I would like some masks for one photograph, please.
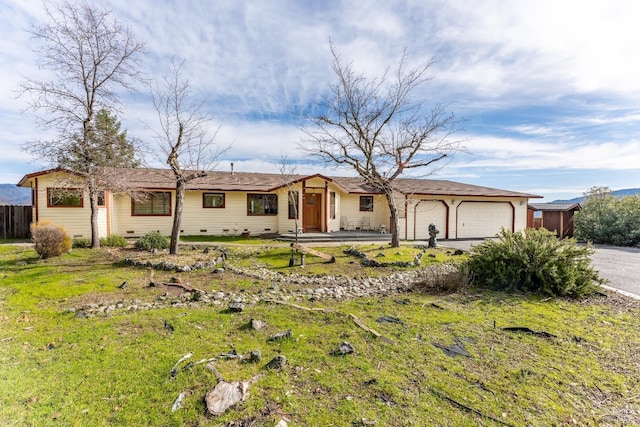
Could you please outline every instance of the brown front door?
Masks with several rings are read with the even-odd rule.
[[[322,194],[318,193],[305,193],[303,199],[303,228],[304,232],[321,232],[321,216],[322,198]]]

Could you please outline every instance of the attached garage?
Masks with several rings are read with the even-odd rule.
[[[433,223],[439,231],[438,237],[443,239],[448,238],[447,234],[448,214],[448,207],[445,202],[438,200],[419,200],[414,207],[415,227],[413,231],[413,240],[427,240],[429,237],[428,230],[428,226]]]
[[[499,233],[502,227],[513,232],[515,217],[515,210],[513,205],[509,202],[487,202],[463,201],[457,205],[457,238],[481,238],[492,237]]]

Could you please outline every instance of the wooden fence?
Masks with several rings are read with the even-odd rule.
[[[5,239],[28,239],[30,236],[30,225],[32,221],[32,206],[21,206],[5,205],[0,207],[0,238]]]

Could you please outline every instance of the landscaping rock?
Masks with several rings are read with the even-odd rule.
[[[245,307],[244,303],[240,302],[231,302],[228,304],[228,308],[230,312],[239,313],[243,311],[244,311]]]
[[[286,357],[283,355],[278,355],[265,365],[265,368],[269,370],[279,370],[283,368],[286,365],[287,361]]]
[[[335,356],[342,356],[353,353],[355,349],[353,345],[346,341],[344,341],[339,345],[337,349],[332,351],[331,354]]]
[[[256,319],[251,319],[250,322],[250,328],[256,330],[260,330],[267,326],[266,322]]]
[[[74,317],[77,318],[88,318],[89,316],[87,312],[83,310],[78,310],[77,312],[76,310]]]
[[[260,350],[254,350],[250,352],[248,360],[253,363],[256,363],[261,361],[262,360],[262,356]]]
[[[228,268],[232,273],[251,279],[257,284],[269,284],[258,287],[260,291],[238,293],[232,292],[226,293],[221,291],[206,293],[189,292],[176,295],[167,292],[152,303],[144,303],[138,299],[113,301],[99,304],[88,304],[72,308],[65,308],[65,312],[84,311],[76,317],[91,317],[97,315],[115,315],[121,312],[132,312],[159,308],[176,307],[195,307],[205,305],[221,306],[226,302],[243,303],[246,309],[247,304],[257,304],[266,300],[300,301],[339,300],[363,297],[374,297],[391,296],[419,289],[435,287],[450,274],[457,273],[456,265],[440,264],[433,264],[423,269],[394,272],[386,276],[357,278],[331,275],[322,275],[310,276],[294,273],[284,274],[263,267],[251,268]],[[154,289],[160,286],[153,283]]]
[[[279,341],[290,338],[293,336],[292,331],[292,329],[287,329],[286,331],[282,331],[277,333],[270,337],[269,337],[268,341]]]

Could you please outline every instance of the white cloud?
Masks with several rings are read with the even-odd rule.
[[[640,141],[636,140],[625,142],[590,142],[579,145],[557,141],[542,142],[533,140],[493,137],[479,135],[470,137],[466,144],[471,156],[459,155],[454,162],[454,166],[458,168],[478,168],[498,170],[567,169],[636,170],[640,164]]]
[[[186,60],[184,71],[194,90],[193,100],[203,100],[221,128],[217,142],[233,145],[220,167],[233,159],[237,170],[276,170],[282,151],[306,170],[317,171],[297,149],[301,134],[286,115],[316,101],[334,78],[330,67],[329,38],[333,40],[343,59],[369,75],[378,75],[390,66],[393,70],[404,48],[408,49],[410,67],[423,64],[433,56],[438,60],[429,73],[435,78],[417,95],[428,102],[460,101],[451,107],[456,114],[475,116],[488,112],[497,112],[483,132],[465,135],[471,156],[461,155],[434,177],[475,182],[502,171],[514,178],[507,185],[552,189],[552,184],[531,182],[526,176],[532,169],[553,169],[607,173],[638,170],[640,143],[635,137],[640,129],[640,57],[637,53],[640,28],[635,21],[640,14],[640,3],[622,0],[594,1],[444,0],[299,2],[294,0],[248,1],[165,0],[157,1],[104,0],[105,4],[148,45],[144,76],[154,79],[167,72],[171,56]],[[27,99],[15,99],[15,90],[23,75],[38,73],[26,28],[43,18],[42,3],[0,0],[2,37],[0,45],[0,98],[4,99],[0,116],[1,175],[12,182],[37,168],[19,150],[19,145],[42,134],[29,115],[21,115]],[[143,122],[155,125],[156,117],[149,100],[139,93],[134,99],[127,97],[120,118],[130,134],[151,142]],[[526,106],[554,107],[558,117],[526,116]],[[501,120],[499,114],[523,106],[523,120]],[[22,169],[8,176],[5,171]],[[568,183],[570,189],[581,187]]]

